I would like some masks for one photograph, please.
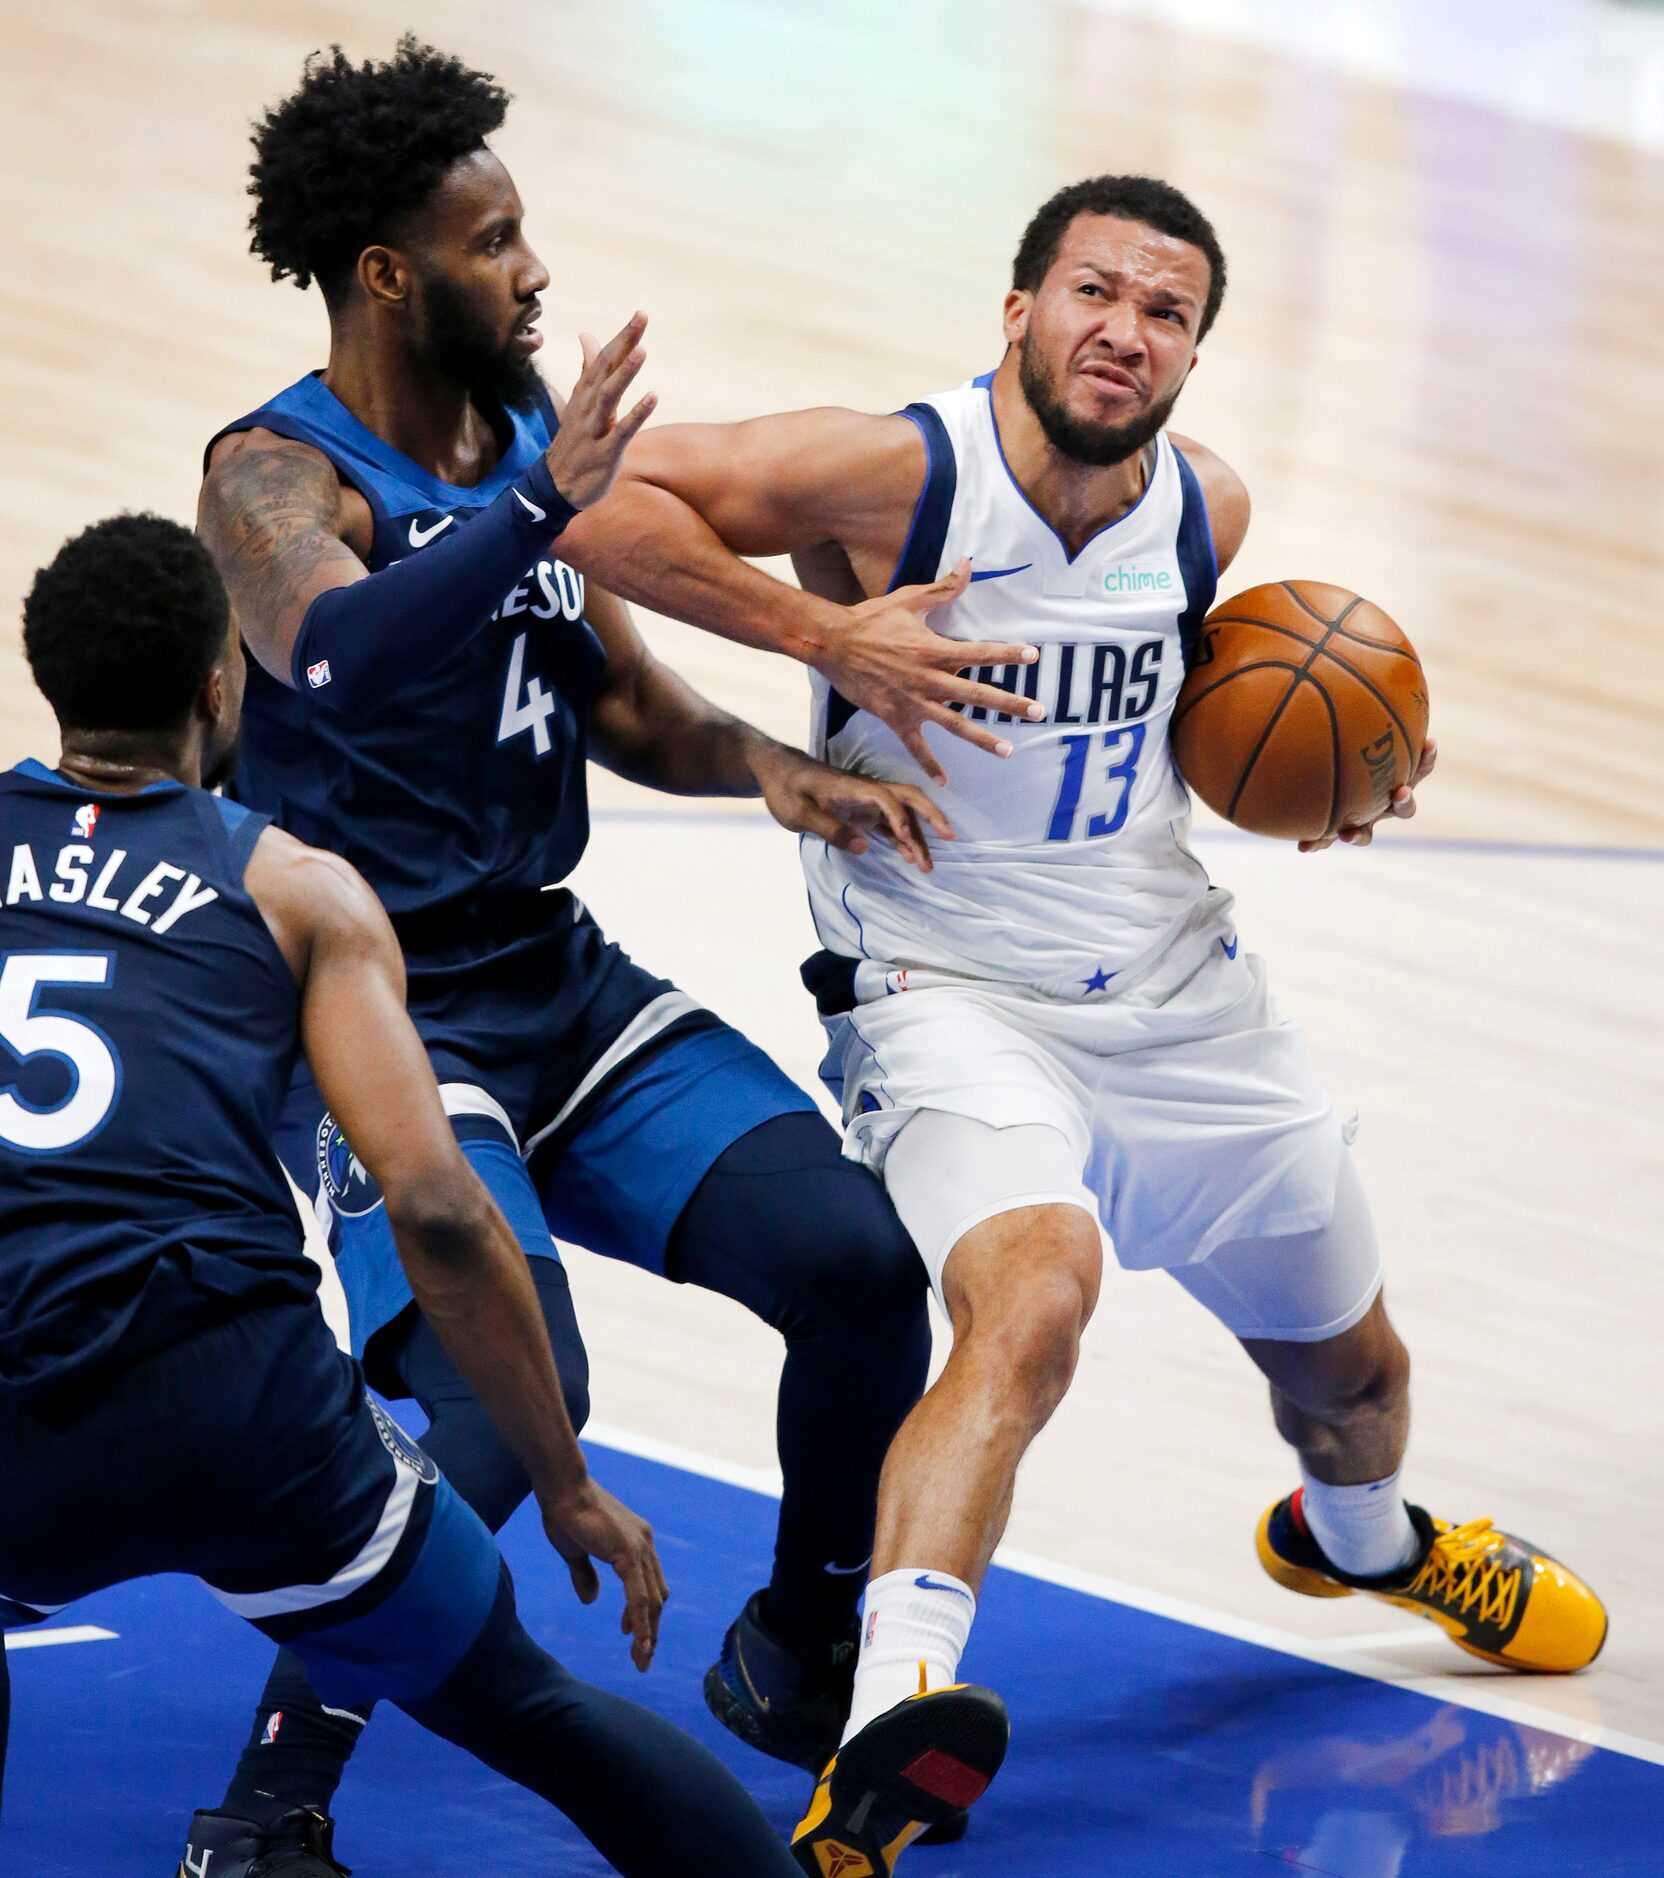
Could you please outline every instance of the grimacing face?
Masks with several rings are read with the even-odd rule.
[[[1200,249],[1135,220],[1084,213],[1074,219],[1037,291],[1011,290],[1005,302],[1005,337],[1018,350],[1020,387],[1055,449],[1079,462],[1101,466],[1123,461],[1143,449],[1164,425],[1196,359],[1196,336],[1211,282],[1210,263]]]
[[[414,270],[414,347],[421,363],[433,373],[466,389],[481,404],[525,411],[535,402],[540,382],[534,361],[543,338],[534,325],[542,310],[537,297],[549,284],[549,273],[525,239],[521,199],[502,163],[483,149],[454,164],[418,216],[408,247]]]

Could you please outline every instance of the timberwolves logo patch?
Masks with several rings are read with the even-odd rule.
[[[367,1396],[366,1400],[382,1442],[396,1461],[408,1468],[425,1484],[434,1485],[439,1477],[438,1467],[415,1442],[405,1434],[375,1401]]]
[[[320,1181],[335,1212],[343,1218],[362,1217],[382,1205],[383,1196],[379,1185],[370,1175],[353,1151],[331,1115],[326,1114],[319,1127],[316,1139],[316,1158]]]

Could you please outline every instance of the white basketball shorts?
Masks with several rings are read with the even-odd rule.
[[[1216,892],[1175,942],[1122,989],[1076,1002],[930,970],[859,967],[854,1010],[829,1020],[825,1079],[844,1104],[845,1153],[882,1173],[940,1295],[947,1255],[967,1230],[998,1213],[1045,1203],[1079,1204],[1098,1217],[1123,1268],[1169,1268],[1238,1335],[1313,1340],[1338,1333],[1364,1314],[1380,1285],[1379,1258],[1361,1195],[1329,1233],[1344,1149],[1342,1124],[1311,1070],[1300,1029],[1277,1012],[1261,960],[1238,949],[1228,895]],[[1282,1239],[1308,1270],[1254,1245]],[[977,1127],[956,1130],[942,1124],[955,1116]],[[909,1123],[925,1114],[932,1123],[909,1134]]]

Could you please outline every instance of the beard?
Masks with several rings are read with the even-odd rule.
[[[423,327],[415,349],[418,360],[428,371],[464,389],[476,405],[487,411],[497,408],[526,414],[536,406],[543,385],[531,356],[517,356],[512,341],[501,343],[470,305],[464,293],[444,275],[432,274],[423,283]]]
[[[1176,390],[1141,414],[1118,424],[1102,424],[1078,417],[1068,409],[1059,392],[1056,376],[1026,336],[1019,348],[1019,381],[1021,390],[1053,447],[1063,456],[1092,467],[1116,465],[1141,452],[1165,426],[1180,393]]]

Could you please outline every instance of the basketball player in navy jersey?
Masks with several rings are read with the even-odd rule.
[[[1166,427],[1225,291],[1225,260],[1212,226],[1182,193],[1153,178],[1107,176],[1063,189],[1034,216],[1016,255],[996,369],[889,416],[821,408],[734,425],[647,430],[611,495],[582,521],[588,565],[670,566],[712,527],[740,554],[794,554],[806,585],[843,600],[928,581],[974,557],[974,583],[934,621],[946,637],[1036,640],[1039,661],[980,672],[1008,688],[999,717],[1016,752],[1004,766],[939,736],[929,766],[833,682],[817,680],[817,748],[834,762],[899,784],[946,772],[939,798],[959,837],[929,875],[805,841],[804,865],[822,950],[804,969],[828,1026],[827,1081],[843,1101],[848,1154],[882,1173],[955,1330],[951,1359],[898,1438],[885,1470],[860,1661],[845,1739],[798,1833],[801,1866],[886,1872],[948,1792],[973,1797],[1005,1751],[1004,1717],[988,1692],[954,1686],[985,1570],[1007,1521],[1018,1463],[1067,1390],[1101,1283],[1104,1231],[1124,1266],[1167,1270],[1234,1333],[1270,1383],[1277,1427],[1298,1455],[1303,1485],[1262,1515],[1257,1553],[1278,1583],[1312,1596],[1367,1592],[1432,1619],[1471,1653],[1513,1669],[1578,1670],[1601,1649],[1607,1616],[1598,1598],[1556,1559],[1480,1520],[1451,1526],[1404,1499],[1409,1360],[1382,1303],[1381,1256],[1342,1124],[1235,926],[1230,895],[1213,886],[1187,844],[1189,798],[1168,751],[1167,722],[1217,583],[1243,541],[1250,506],[1242,481],[1218,456]],[[1387,808],[1413,812],[1409,786]]]
[[[506,96],[486,78],[408,40],[386,64],[322,58],[255,133],[253,244],[278,277],[319,283],[330,319],[329,363],[229,426],[209,445],[199,527],[228,586],[252,658],[236,794],[285,829],[351,859],[387,906],[407,960],[410,1006],[459,1139],[529,1253],[575,1426],[586,1414],[585,1359],[551,1233],[740,1300],[786,1336],[778,1431],[785,1487],[773,1577],[730,1629],[706,1692],[723,1722],[768,1753],[816,1766],[836,1742],[846,1709],[882,1457],[925,1380],[929,1332],[916,1256],[876,1178],[849,1162],[810,1099],[743,1038],[612,944],[562,882],[587,842],[585,757],[667,791],[761,796],[785,827],[861,848],[879,832],[928,867],[923,823],[944,825],[921,792],[858,780],[774,743],[706,703],[650,656],[620,603],[584,578],[555,542],[576,498],[557,462],[573,429],[606,429],[640,360],[638,316],[594,361],[609,376],[609,399],[557,409],[536,373],[538,295],[550,277],[525,239],[519,195],[484,139],[502,123]],[[527,1494],[528,1479],[413,1304],[358,1145],[303,1078],[294,1089],[279,1144],[294,1175],[330,1205],[355,1341],[374,1385],[429,1411],[429,1450],[493,1530]],[[817,659],[909,735],[923,712],[1005,695],[954,675],[967,655],[925,630],[920,615],[954,590],[950,581],[849,614],[829,604]],[[244,1810],[262,1792],[326,1811],[362,1719],[323,1709],[288,1656],[275,1667],[225,1803]],[[751,596],[774,585],[732,559],[713,537],[661,576],[663,605],[757,640],[773,623]],[[982,656],[1018,660],[1022,647],[994,642]]]
[[[792,1874],[792,1858],[733,1778],[695,1742],[649,1712],[571,1679],[520,1626],[510,1577],[485,1527],[435,1466],[365,1395],[362,1372],[325,1327],[293,1197],[269,1144],[300,1050],[378,1188],[423,1317],[523,1467],[580,1598],[598,1596],[597,1560],[618,1572],[637,1667],[651,1663],[666,1587],[649,1528],[586,1476],[527,1264],[509,1226],[459,1149],[404,1003],[404,968],[387,917],[354,869],[197,787],[236,734],[244,661],[224,590],[201,543],[177,523],[129,514],[86,530],[38,575],[25,606],[25,651],[63,735],[56,767],[26,760],[0,780],[0,1628],[28,1624],[95,1590],[153,1572],[189,1572],[294,1654],[331,1705],[391,1698],[420,1723],[557,1805],[624,1874]],[[290,1846],[289,1878],[334,1873],[327,1820],[279,1800],[256,1799],[238,1815],[198,1815],[182,1869],[198,1878],[248,1874],[272,1835]],[[595,494],[619,446],[603,438],[565,452],[567,489]],[[10,1686],[0,1649],[0,1769]]]

